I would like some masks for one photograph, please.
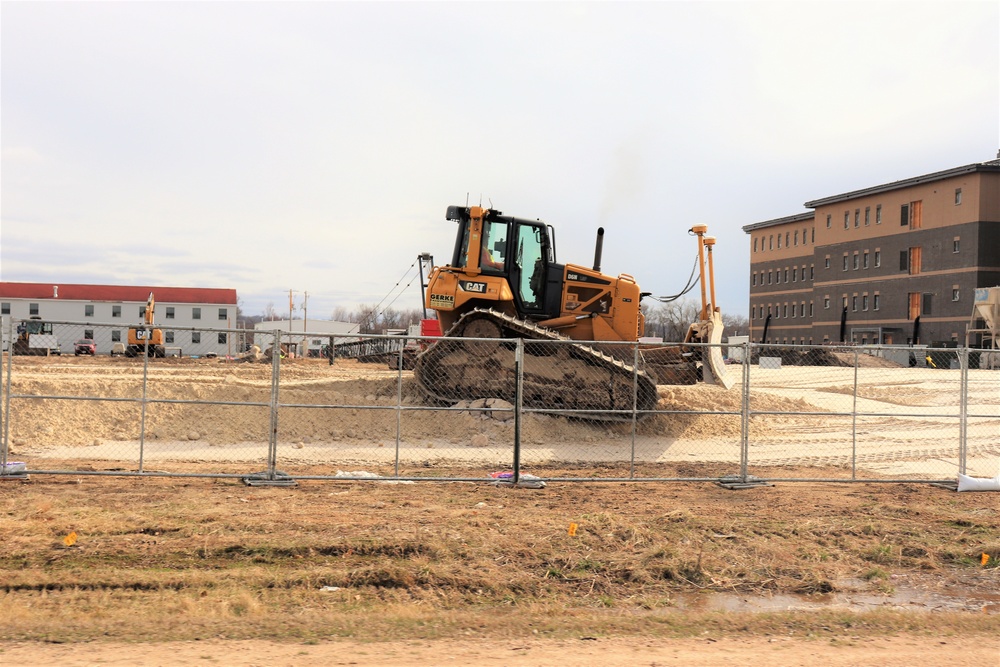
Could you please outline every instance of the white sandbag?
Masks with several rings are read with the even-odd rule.
[[[958,492],[969,491],[1000,491],[1000,475],[994,478],[979,478],[958,474]]]

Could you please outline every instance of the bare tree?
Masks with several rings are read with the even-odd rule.
[[[646,335],[662,337],[665,342],[682,342],[687,333],[689,326],[699,320],[700,307],[697,303],[687,300],[677,300],[650,308],[646,322]]]
[[[353,313],[344,306],[336,306],[332,312],[331,317],[332,321],[345,322],[358,322],[357,313]]]
[[[749,320],[744,314],[728,313],[723,313],[722,318],[725,330],[727,336],[749,335]]]

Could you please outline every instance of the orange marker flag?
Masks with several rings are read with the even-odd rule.
[[[77,533],[74,531],[64,537],[63,541],[66,547],[72,546],[76,543],[77,539]]]

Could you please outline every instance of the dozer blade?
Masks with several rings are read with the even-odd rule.
[[[724,328],[720,312],[712,312],[711,318],[704,323],[708,329],[704,338],[712,345],[703,357],[706,364],[704,381],[708,383],[713,382],[728,390],[733,386],[734,380],[726,368],[721,349],[722,336]]]

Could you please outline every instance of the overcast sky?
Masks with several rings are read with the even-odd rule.
[[[724,312],[748,312],[749,243],[743,225],[804,212],[802,202],[997,157],[1000,141],[1000,2],[887,2],[400,3],[4,2],[0,6],[1,280],[235,288],[248,315],[260,314],[269,302],[285,313],[290,289],[309,294],[309,319],[327,318],[336,306],[383,303],[401,309],[420,308],[418,279],[401,295],[418,253],[429,251],[440,265],[450,260],[455,226],[443,218],[448,204],[490,204],[507,214],[544,220],[557,228],[558,260],[590,265],[597,227],[605,226],[603,271],[633,274],[644,291],[671,295],[685,284],[696,250],[686,231],[701,222],[717,237],[718,297]]]

